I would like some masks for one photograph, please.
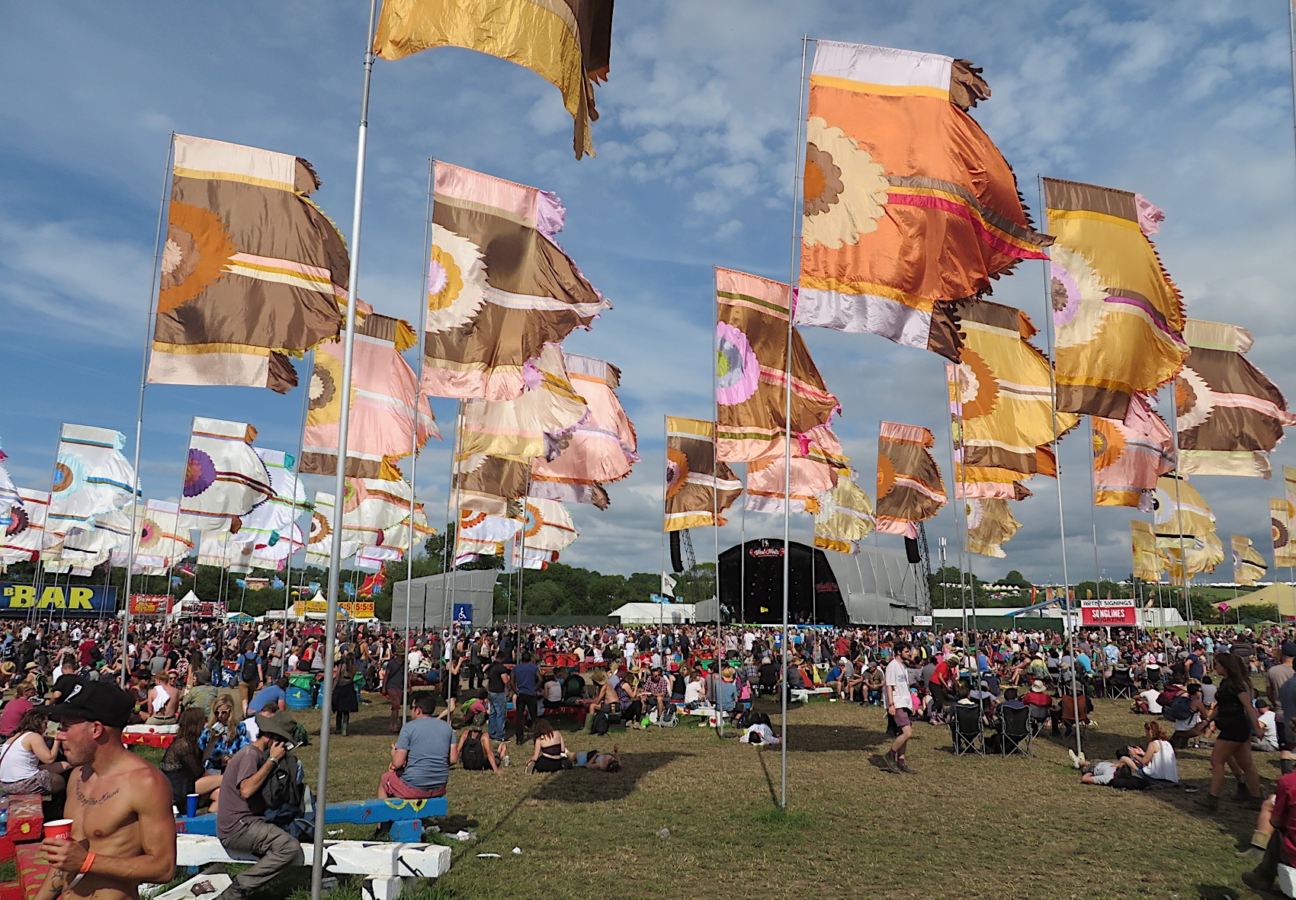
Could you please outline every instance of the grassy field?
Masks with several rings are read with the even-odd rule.
[[[1179,790],[1130,793],[1081,785],[1066,756],[1067,742],[1046,737],[1034,744],[1034,758],[958,758],[949,753],[947,731],[921,724],[909,755],[915,774],[889,774],[880,765],[885,716],[877,709],[823,702],[789,711],[789,812],[778,812],[779,754],[690,726],[594,737],[569,732],[568,747],[587,749],[619,743],[626,767],[615,775],[577,770],[548,775],[527,775],[522,748],[504,774],[452,772],[448,831],[466,827],[476,839],[454,846],[453,868],[437,885],[418,892],[423,898],[773,895],[876,896],[893,892],[923,896],[1092,898],[1246,896],[1238,876],[1255,862],[1238,855],[1252,833],[1255,813],[1226,800],[1217,816],[1205,816],[1192,805],[1196,795]],[[350,737],[333,739],[329,800],[371,797],[388,758],[385,708],[373,702],[352,719]],[[1141,734],[1142,719],[1127,712],[1125,703],[1100,701],[1086,749],[1091,759],[1111,757]],[[1204,785],[1209,750],[1188,750],[1180,756],[1186,782]],[[1278,774],[1276,753],[1262,757],[1262,776],[1269,785]],[[314,785],[315,744],[300,752]],[[319,714],[299,713],[314,734]],[[499,853],[500,859],[477,859],[477,853]]]

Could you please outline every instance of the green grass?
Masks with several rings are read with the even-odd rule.
[[[1067,740],[1045,738],[1034,743],[1034,758],[953,757],[946,730],[920,724],[908,756],[916,775],[889,774],[880,766],[885,717],[879,709],[821,702],[789,712],[788,810],[777,809],[781,762],[778,749],[747,746],[711,730],[681,727],[595,737],[568,731],[569,749],[621,747],[625,769],[613,774],[575,770],[548,775],[526,775],[522,749],[510,744],[514,764],[500,774],[453,771],[447,832],[465,828],[477,836],[468,843],[453,842],[452,868],[437,884],[421,888],[417,898],[671,896],[708,896],[752,891],[779,897],[811,889],[816,896],[947,895],[955,877],[962,897],[1183,897],[1242,895],[1240,873],[1255,863],[1237,854],[1253,832],[1255,813],[1225,799],[1215,817],[1197,811],[1191,794],[1176,790],[1129,793],[1081,785],[1066,756]],[[328,800],[371,798],[390,757],[385,705],[373,703],[352,718],[351,736],[332,740]],[[1086,748],[1090,759],[1111,758],[1141,736],[1144,719],[1126,712],[1127,702],[1100,702]],[[1187,782],[1202,785],[1208,774],[1208,749],[1181,753],[1181,772]],[[1261,773],[1269,787],[1278,774],[1277,754],[1259,754]],[[318,741],[298,752],[314,785]],[[273,895],[298,900],[301,883],[295,881]],[[349,898],[359,888],[344,881],[333,896]],[[318,713],[297,714],[315,735]],[[477,859],[477,853],[498,853],[499,859]]]

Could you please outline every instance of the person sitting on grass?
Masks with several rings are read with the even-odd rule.
[[[1187,694],[1177,699],[1176,705],[1170,709],[1173,724],[1172,745],[1178,749],[1198,745],[1197,738],[1203,734],[1208,726],[1209,711],[1202,698],[1201,684],[1192,683],[1187,686]],[[1186,718],[1183,711],[1187,712]]]
[[[417,696],[411,706],[412,717],[400,731],[397,741],[392,746],[390,766],[379,781],[378,798],[421,799],[445,796],[450,766],[458,761],[458,745],[455,741],[453,729],[447,722],[436,717],[436,695],[429,692]]]
[[[1150,781],[1158,781],[1179,784],[1179,777],[1175,752],[1160,722],[1153,720],[1145,723],[1144,728],[1147,744],[1145,748],[1134,745],[1127,748],[1127,755],[1121,758],[1120,763],[1128,768],[1136,775]]]
[[[188,794],[198,794],[200,805],[206,798],[211,804],[210,812],[216,812],[218,808],[219,789],[222,779],[222,773],[206,774],[203,755],[200,745],[200,739],[206,723],[206,718],[201,708],[191,707],[180,713],[175,741],[165,751],[159,767],[171,786],[172,794],[172,804],[179,810],[185,810]]]
[[[1243,882],[1262,894],[1271,892],[1280,864],[1296,865],[1296,815],[1292,815],[1296,807],[1296,773],[1288,773],[1278,779],[1274,799],[1266,802],[1261,812],[1256,834],[1251,841],[1254,845],[1263,839],[1265,850],[1264,857],[1254,870],[1243,873],[1242,878]]]
[[[866,702],[870,705],[881,705],[884,682],[884,672],[881,666],[876,662],[871,662],[864,680],[864,690],[861,694],[861,703]]]
[[[617,677],[613,690],[620,712],[622,721],[629,727],[636,729],[641,728],[640,718],[643,714],[643,706],[639,688],[630,682],[628,672],[625,677]]]
[[[463,768],[470,771],[484,771],[488,769],[499,775],[503,774],[499,766],[506,764],[506,743],[492,744],[488,734],[482,728],[486,720],[486,712],[476,712],[469,718],[457,744],[458,759]]]
[[[567,766],[567,749],[562,735],[554,730],[552,725],[546,720],[542,719],[537,722],[533,754],[527,765],[527,771],[544,773],[559,771]]]
[[[1258,719],[1262,731],[1252,738],[1252,749],[1261,752],[1272,752],[1278,750],[1278,726],[1275,712],[1270,709],[1268,699],[1262,696],[1254,700]]]

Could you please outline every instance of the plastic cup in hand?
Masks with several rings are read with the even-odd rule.
[[[186,816],[191,818],[197,816],[199,795],[196,793],[191,793],[186,795]]]
[[[71,840],[71,833],[73,820],[69,819],[63,819],[44,823],[44,838],[52,840]]]

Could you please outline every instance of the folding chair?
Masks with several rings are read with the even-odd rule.
[[[980,705],[956,704],[952,707],[951,730],[954,753],[960,756],[970,752],[984,756],[984,736],[981,718],[982,709]]]
[[[1115,670],[1107,682],[1108,699],[1119,699],[1132,700],[1135,692],[1135,686],[1130,676],[1128,669],[1120,668]]]
[[[1030,731],[1032,735],[1037,735],[1043,730],[1050,715],[1050,709],[1046,707],[1031,705],[1028,709],[1029,718],[1028,719]]]
[[[1030,709],[1026,707],[1018,709],[1001,707],[999,711],[1000,717],[1000,748],[1002,757],[1015,754],[1031,756],[1030,748],[1033,735],[1030,726]]]

